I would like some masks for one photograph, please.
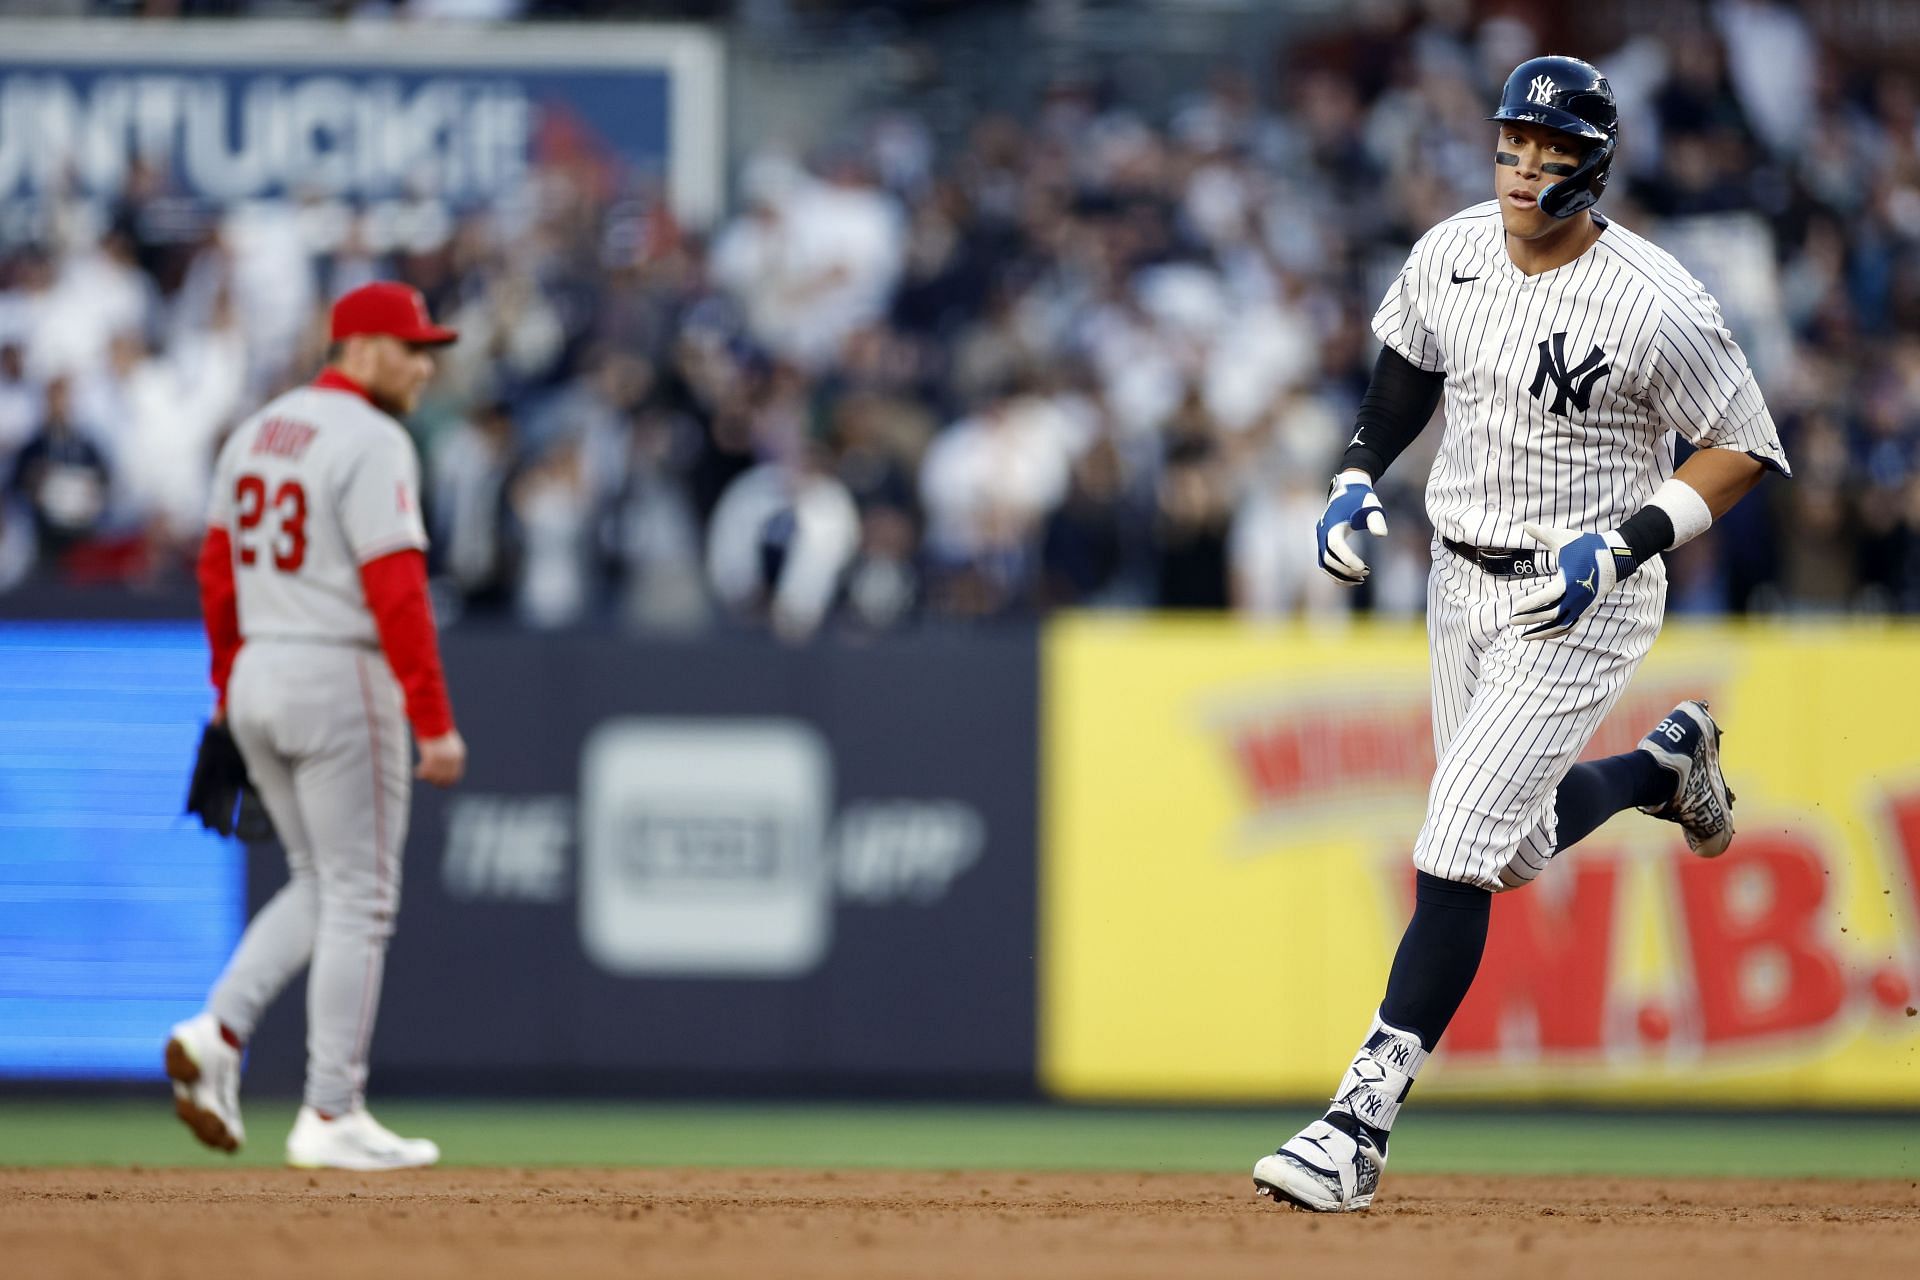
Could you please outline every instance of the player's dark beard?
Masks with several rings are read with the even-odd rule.
[[[408,412],[407,406],[382,390],[377,390],[370,387],[367,391],[368,398],[385,413],[396,419],[404,419]]]

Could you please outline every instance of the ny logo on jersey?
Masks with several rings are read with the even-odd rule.
[[[1603,350],[1596,344],[1585,359],[1572,368],[1568,368],[1565,347],[1567,333],[1562,331],[1538,342],[1539,363],[1529,391],[1537,399],[1541,399],[1548,380],[1552,381],[1557,391],[1548,412],[1565,417],[1569,400],[1582,413],[1588,411],[1593,385],[1611,370]]]
[[[1531,82],[1528,95],[1529,102],[1539,105],[1551,105],[1557,86],[1549,76],[1539,74]]]

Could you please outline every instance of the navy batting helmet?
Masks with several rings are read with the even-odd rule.
[[[1547,55],[1522,62],[1506,79],[1498,109],[1489,120],[1531,123],[1562,131],[1593,143],[1577,166],[1542,166],[1560,179],[1540,192],[1539,209],[1561,219],[1593,206],[1604,190],[1617,143],[1618,113],[1613,90],[1598,68],[1577,58]]]

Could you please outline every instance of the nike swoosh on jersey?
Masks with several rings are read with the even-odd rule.
[[[1468,276],[1462,276],[1454,272],[1450,272],[1451,280],[1453,284],[1457,284],[1469,282],[1477,280],[1482,277],[1478,275]]]

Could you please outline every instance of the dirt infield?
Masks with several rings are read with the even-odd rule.
[[[1878,1276],[1905,1273],[1920,1249],[1920,1189],[1908,1181],[1653,1180],[1390,1176],[1378,1208],[1336,1219],[1271,1207],[1242,1178],[1165,1175],[582,1169],[462,1169],[381,1176],[264,1171],[0,1170],[0,1256],[10,1277],[406,1277],[410,1280],[480,1280],[491,1277],[833,1277],[1275,1277],[1321,1263],[1376,1274],[1494,1277],[1728,1277]]]

